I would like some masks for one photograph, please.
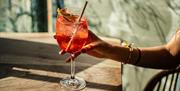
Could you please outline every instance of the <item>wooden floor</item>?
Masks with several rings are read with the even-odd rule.
[[[67,58],[68,54],[62,56],[57,54],[59,50],[55,41],[52,36],[54,34],[40,33],[42,34],[36,33],[0,33],[0,48],[1,46],[0,55],[0,91],[67,91],[60,84],[59,86],[59,81],[63,78],[69,76],[70,72],[70,64],[64,62],[65,58]],[[76,60],[76,76],[82,77],[86,80],[87,84],[86,88],[81,91],[121,91],[122,87],[121,80],[121,64],[115,61],[107,59],[99,59],[89,56],[85,54],[81,54]]]

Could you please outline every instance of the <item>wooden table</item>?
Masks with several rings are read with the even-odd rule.
[[[59,50],[56,42],[52,36],[54,34],[42,33],[0,33],[0,87],[0,91],[65,91],[63,87],[59,85],[59,81],[63,78],[69,76],[70,72],[70,64],[64,62],[64,59],[68,57],[68,53],[62,56],[57,54]],[[100,59],[86,55],[87,54],[81,54],[76,60],[76,76],[82,77],[86,80],[87,84],[86,88],[81,91],[121,91],[122,87],[121,82],[121,67],[120,63],[112,60],[106,59]]]

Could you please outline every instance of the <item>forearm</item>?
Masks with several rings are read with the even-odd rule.
[[[109,44],[108,43],[106,48],[105,49],[107,50],[101,50],[104,55],[104,58],[107,58],[115,60],[121,62],[129,64],[136,64],[137,61],[140,54],[139,53],[139,52],[137,48],[133,48],[132,51],[130,48],[119,46]]]
[[[168,69],[169,69],[177,67],[180,63],[180,45],[179,47],[180,43],[180,30],[179,33],[178,31],[167,44],[163,46],[155,47],[143,48],[141,49],[142,53],[141,55],[142,55],[140,62],[137,65],[145,67],[153,68]]]
[[[93,56],[100,58],[107,58],[115,60],[121,62],[138,66],[150,68],[163,69],[169,69],[177,67],[180,63],[180,32],[177,33],[166,46],[149,47],[145,48],[131,48],[121,47],[120,45],[116,46],[112,44],[106,42],[100,39],[92,33],[90,31],[91,36],[91,40],[92,40],[89,45],[91,47],[86,47],[92,50],[85,49],[88,50],[86,53]]]
[[[119,46],[117,46],[111,45],[107,47],[107,50],[104,50],[105,57],[108,58],[121,62],[125,62],[124,63],[128,60],[129,50],[129,48],[127,48]]]
[[[131,64],[138,66],[150,68],[163,69],[169,69],[177,67],[179,64],[177,58],[176,58],[171,54],[170,54],[169,50],[168,50],[163,46],[154,47],[144,48],[140,48],[141,53],[140,55],[138,51],[135,47],[131,53],[131,56],[129,60],[129,57],[130,53],[129,48],[127,48],[119,46],[108,45],[107,50],[103,50],[103,53],[107,54],[104,56],[107,58],[108,58],[121,62]],[[138,59],[139,55],[142,58]],[[137,60],[138,62],[136,65]]]
[[[177,58],[170,53],[169,50],[166,49],[165,46],[161,46],[157,47],[143,48],[141,48],[141,58],[137,65],[139,66],[151,68],[164,69],[171,69],[176,67],[180,64],[177,62],[179,62]]]

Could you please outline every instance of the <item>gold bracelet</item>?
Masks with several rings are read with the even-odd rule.
[[[132,47],[128,47],[129,49],[129,55],[127,61],[126,60],[125,65],[126,63],[130,63],[132,55],[133,49]]]
[[[136,65],[140,62],[141,58],[141,50],[138,48],[137,47],[138,52],[138,56],[134,64],[135,65]]]

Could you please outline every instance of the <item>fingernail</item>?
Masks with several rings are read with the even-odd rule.
[[[84,53],[86,52],[86,49],[82,49],[81,52]]]
[[[66,63],[69,63],[71,59],[68,58],[66,61]]]
[[[52,36],[55,38],[53,39],[56,39],[56,35]]]
[[[69,58],[69,57],[65,59],[65,62],[68,63],[70,59]]]
[[[65,62],[67,63],[71,62],[69,61],[69,60]]]

